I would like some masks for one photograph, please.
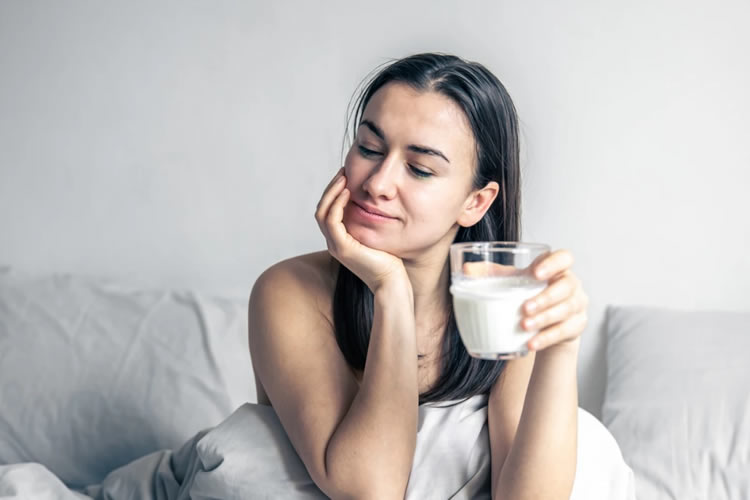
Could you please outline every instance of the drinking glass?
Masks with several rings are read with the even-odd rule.
[[[450,248],[451,292],[453,299],[454,313],[462,342],[472,357],[493,360],[518,358],[528,353],[526,342],[539,331],[530,331],[523,329],[520,323],[522,318],[521,306],[529,299],[539,294],[547,286],[548,280],[537,280],[533,275],[534,266],[550,252],[549,245],[538,243],[491,241],[454,243]]]

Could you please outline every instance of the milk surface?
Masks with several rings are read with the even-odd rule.
[[[522,328],[520,322],[522,318],[521,307],[525,301],[539,294],[547,285],[546,281],[539,281],[523,276],[492,277],[473,279],[459,279],[454,281],[450,288],[453,299],[454,311],[459,332],[466,349],[474,356],[489,359],[499,359],[527,352],[526,343],[538,331],[527,331]]]

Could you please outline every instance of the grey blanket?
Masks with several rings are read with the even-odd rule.
[[[162,450],[147,455],[109,473],[101,484],[92,485],[78,491],[69,489],[42,464],[30,463],[0,466],[0,499],[112,500],[257,499],[282,498],[295,500],[327,498],[313,483],[271,407],[246,403],[216,427],[200,431],[177,450]],[[405,499],[490,499],[490,452],[487,422],[487,396],[476,396],[453,407],[420,405],[417,445]],[[572,499],[634,500],[632,471],[623,461],[616,443],[603,425],[587,412],[579,409],[579,445],[577,474]]]

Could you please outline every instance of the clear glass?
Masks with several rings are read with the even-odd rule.
[[[547,244],[516,242],[486,241],[451,244],[450,253],[451,284],[450,289],[453,299],[454,312],[460,336],[469,354],[477,358],[494,360],[518,358],[528,353],[526,342],[538,332],[525,330],[520,323],[522,318],[521,307],[529,299],[539,294],[547,286],[548,280],[537,280],[533,275],[534,266],[551,251]]]

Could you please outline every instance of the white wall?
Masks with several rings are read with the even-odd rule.
[[[606,304],[647,304],[689,308],[750,309],[750,233],[748,191],[750,184],[750,35],[748,2],[646,1],[622,3],[594,1],[248,2],[110,2],[6,0],[0,3],[0,264],[39,271],[57,270],[125,277],[161,285],[194,287],[246,296],[259,272],[284,257],[326,248],[312,216],[321,191],[340,164],[346,106],[357,84],[376,64],[420,51],[452,52],[490,67],[509,89],[521,116],[524,147],[524,239],[570,249],[577,259],[575,268],[592,300],[590,327],[585,331],[580,371],[581,405],[598,415],[604,383],[600,320]]]

